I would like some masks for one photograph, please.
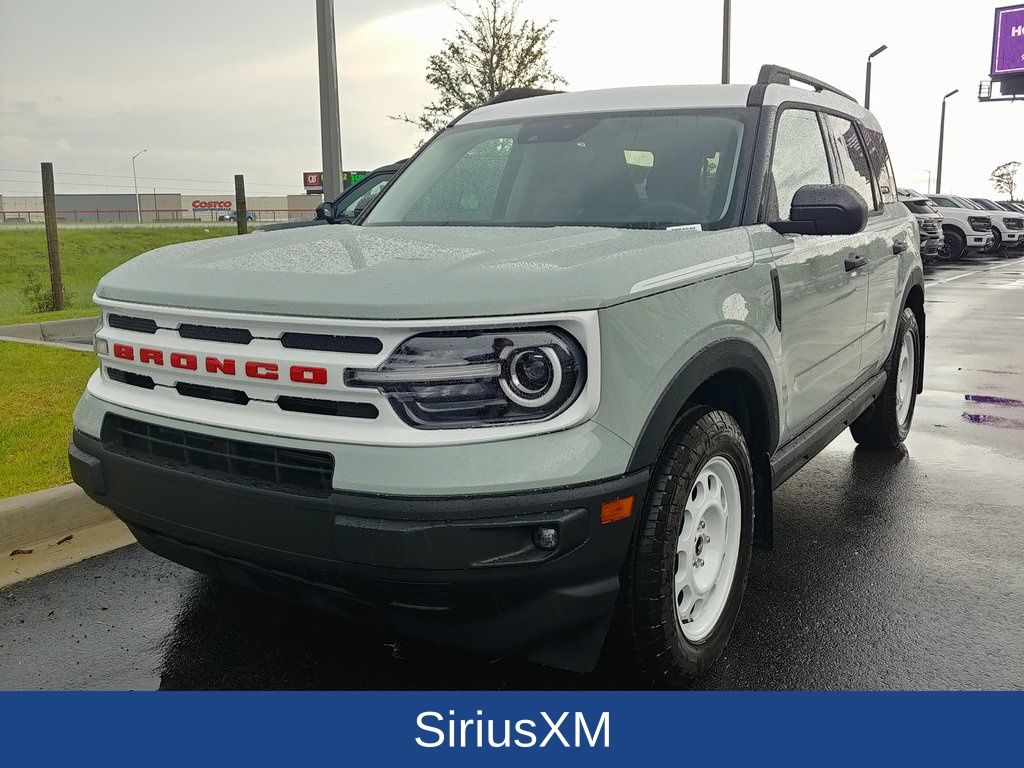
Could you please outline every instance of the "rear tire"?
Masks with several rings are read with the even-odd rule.
[[[951,261],[958,261],[963,257],[966,247],[966,242],[964,237],[956,230],[946,230],[944,233],[944,244],[939,253],[943,259]]]
[[[888,375],[882,392],[874,404],[869,409],[850,425],[852,436],[859,445],[874,450],[893,450],[903,443],[910,431],[916,403],[920,342],[920,332],[916,317],[908,306],[903,309],[897,329],[896,342],[888,363]]]
[[[683,413],[657,465],[625,572],[623,589],[626,624],[643,673],[657,686],[682,687],[709,668],[724,650],[739,612],[751,555],[754,500],[754,479],[748,448],[737,422],[727,412],[701,407]]]

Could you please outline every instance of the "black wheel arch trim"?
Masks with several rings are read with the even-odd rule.
[[[916,314],[919,330],[918,358],[916,362],[916,379],[915,386],[917,394],[922,394],[923,386],[925,359],[926,329],[926,313],[924,307],[924,300],[925,296],[923,270],[915,265],[904,288],[900,307],[900,311],[909,306],[911,292],[916,288],[920,289],[922,297],[920,311]],[[893,350],[899,340],[894,331]],[[892,357],[891,353],[887,361]]]
[[[760,390],[768,416],[767,448],[769,453],[774,452],[779,442],[779,410],[777,390],[768,364],[761,353],[751,343],[737,339],[727,339],[707,345],[684,364],[663,393],[649,416],[635,445],[626,472],[630,473],[653,465],[657,460],[672,427],[687,401],[703,382],[715,375],[730,371],[736,371],[747,375]]]

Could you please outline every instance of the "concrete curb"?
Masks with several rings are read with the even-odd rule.
[[[13,550],[28,548],[51,539],[58,539],[85,528],[112,521],[116,519],[110,511],[94,502],[75,484],[68,484],[36,492],[0,500],[0,558],[7,558]]]
[[[58,347],[84,351],[91,350],[91,338],[99,323],[99,317],[88,317],[63,320],[0,326],[0,341],[7,341]]]

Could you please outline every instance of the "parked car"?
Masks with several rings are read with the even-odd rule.
[[[898,198],[915,217],[918,223],[922,259],[926,263],[936,259],[944,243],[942,225],[943,219],[934,203],[924,196],[910,189],[899,189]]]
[[[993,220],[993,232],[994,240],[992,251],[996,252],[1017,247],[1024,241],[1024,218],[1016,212],[1008,212],[1005,208],[986,198],[970,198],[969,200],[990,214]]]
[[[898,450],[911,428],[925,360],[924,284],[915,219],[899,202],[885,140],[876,118],[837,88],[781,67],[765,66],[755,84],[623,88],[502,100],[463,113],[431,141],[362,215],[361,224],[168,246],[129,261],[103,277],[95,292],[103,314],[95,339],[100,365],[77,408],[70,457],[75,482],[124,520],[146,548],[209,574],[391,624],[398,631],[489,654],[528,653],[534,661],[584,672],[594,665],[612,621],[656,684],[680,685],[705,671],[723,651],[739,612],[753,546],[772,546],[772,493],[845,429],[867,450]]]
[[[1024,213],[1024,203],[1017,201],[1007,201],[998,201],[998,204],[1008,211]]]
[[[327,201],[317,206],[313,219],[274,223],[259,228],[254,232],[265,232],[328,224],[352,223],[360,212],[383,190],[394,175],[399,171],[407,160],[401,161],[375,169],[358,182],[351,185],[332,201]]]
[[[219,215],[218,220],[223,222],[225,221],[238,222],[238,214],[237,210],[233,210],[228,213]],[[246,211],[246,220],[250,222],[255,221],[254,214],[250,211]]]
[[[985,212],[963,200],[950,195],[930,195],[926,196],[938,207],[938,212],[943,218],[943,229],[944,241],[939,257],[954,261],[960,260],[965,254],[981,252],[991,247],[994,241],[992,230],[992,219]]]

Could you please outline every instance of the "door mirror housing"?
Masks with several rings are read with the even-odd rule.
[[[315,219],[322,220],[329,222],[333,222],[334,218],[334,209],[332,203],[328,201],[325,201],[316,206],[315,213]]]
[[[867,203],[857,191],[847,185],[837,184],[822,185],[806,185],[798,189],[793,198],[789,220],[771,223],[770,226],[781,234],[846,235],[860,233],[866,226],[869,214]]]

